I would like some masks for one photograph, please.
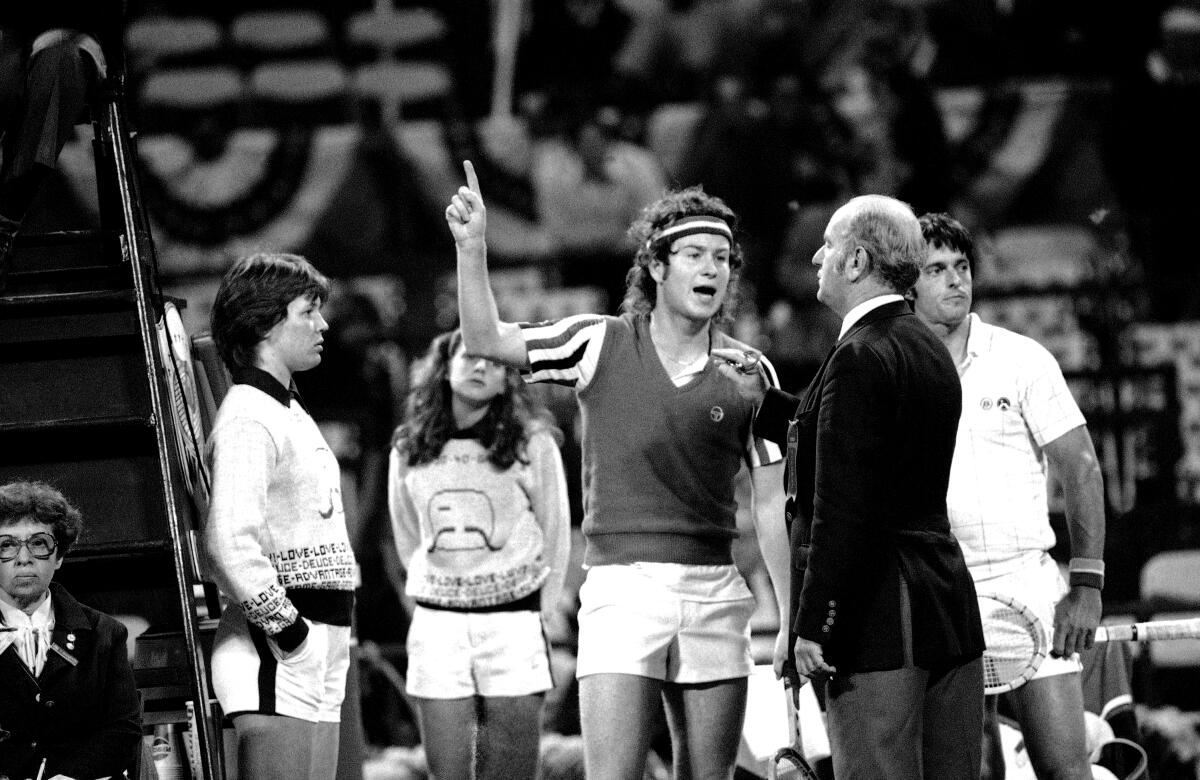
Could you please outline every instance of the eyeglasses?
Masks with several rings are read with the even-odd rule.
[[[22,547],[26,547],[34,558],[43,560],[48,559],[55,553],[58,545],[55,537],[51,534],[42,532],[34,534],[24,540],[8,535],[0,536],[0,561],[6,562],[15,559],[20,553]]]

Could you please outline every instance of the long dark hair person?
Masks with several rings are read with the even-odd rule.
[[[462,343],[461,331],[455,330],[436,337],[426,352],[415,364],[410,392],[407,397],[405,422],[396,429],[392,443],[411,467],[431,462],[440,455],[445,444],[456,431],[451,403],[452,393],[449,380],[450,360]],[[492,400],[485,416],[477,425],[480,443],[488,450],[488,459],[497,469],[506,470],[519,460],[526,464],[525,448],[531,433],[538,429],[547,430],[561,444],[562,436],[548,410],[534,398],[517,370],[508,367],[505,372],[505,389]]]

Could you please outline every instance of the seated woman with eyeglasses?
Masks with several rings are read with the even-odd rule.
[[[81,604],[52,579],[81,529],[81,514],[59,491],[41,482],[14,482],[0,486],[0,691],[0,777],[52,780],[88,780],[119,775],[133,765],[142,735],[138,691],[127,656],[125,627],[115,619]]]

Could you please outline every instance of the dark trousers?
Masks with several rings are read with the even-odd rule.
[[[3,135],[4,166],[0,172],[0,214],[18,223],[22,220],[42,181],[56,167],[58,155],[65,143],[74,136],[74,126],[83,119],[90,92],[96,80],[96,69],[89,56],[70,39],[52,45],[32,56],[27,56],[27,43],[7,30],[0,30],[0,131]]]
[[[911,663],[911,617],[907,600],[907,588],[903,588],[902,638],[906,648],[906,666],[897,670],[837,674],[826,685],[826,709],[834,773],[837,780],[969,780],[980,777],[983,709],[983,679],[981,659],[937,670],[922,669]]]

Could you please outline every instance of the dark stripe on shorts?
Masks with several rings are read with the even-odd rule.
[[[418,599],[417,604],[428,609],[464,613],[487,613],[521,611],[540,611],[540,589],[518,600],[499,604],[477,607],[466,607],[442,605],[432,603]]]
[[[259,700],[258,712],[269,714],[276,714],[276,683],[277,661],[268,644],[267,636],[260,627],[248,623],[249,633],[259,657],[259,666],[257,676],[257,684]]]

